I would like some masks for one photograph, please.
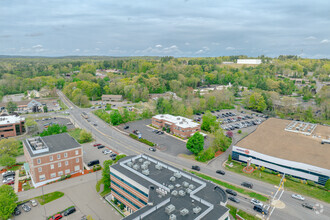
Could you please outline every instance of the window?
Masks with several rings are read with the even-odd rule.
[[[37,163],[40,164],[41,163],[41,159],[37,159]]]
[[[76,150],[75,153],[77,156],[79,154],[78,150]]]
[[[65,161],[65,165],[68,166],[69,164],[69,162],[67,161]]]
[[[59,154],[57,154],[57,159],[61,159],[61,155]]]
[[[67,153],[64,153],[64,157],[66,158],[68,156]]]
[[[39,167],[38,170],[38,172],[42,172],[42,167]]]
[[[40,175],[39,178],[40,181],[45,180],[45,175]]]
[[[50,161],[53,161],[53,156],[50,156]]]
[[[59,162],[58,165],[59,169],[61,166],[61,162]]]
[[[56,173],[51,173],[51,178],[55,178],[56,177]]]
[[[66,169],[68,170],[65,170],[65,174],[69,174],[70,173],[70,169]]]
[[[79,161],[79,158],[76,158],[76,163],[80,162]]]
[[[54,169],[54,164],[51,164],[50,167],[52,169]]]
[[[62,176],[63,175],[63,171],[59,171],[58,174],[58,176]]]
[[[78,165],[76,166],[75,166],[74,170],[75,168],[75,172],[76,171],[80,170],[80,166]]]

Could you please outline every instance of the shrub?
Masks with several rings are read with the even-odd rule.
[[[315,186],[316,185],[314,181],[308,180],[307,179],[307,184],[311,186]]]
[[[162,130],[165,131],[166,130],[165,127],[162,127]]]
[[[238,130],[238,134],[241,134],[243,132],[240,130]]]
[[[296,178],[292,177],[290,180],[294,182],[301,183],[301,180]]]
[[[116,204],[118,204],[118,200],[116,199],[114,199],[114,204],[118,205]]]
[[[123,210],[124,208],[124,204],[122,202],[120,205],[120,209]]]
[[[212,148],[208,148],[207,150],[204,150],[199,153],[196,157],[195,159],[198,161],[204,162],[214,158],[215,153],[214,152]]]
[[[71,176],[71,174],[69,174],[65,176],[67,177],[65,178],[70,178]]]
[[[265,169],[265,167],[263,165],[261,168],[260,166],[260,171],[262,171],[262,173]]]
[[[229,162],[232,161],[232,155],[230,153],[228,156],[228,160]]]
[[[266,168],[264,171],[266,173],[272,174],[273,171],[270,170]]]
[[[330,190],[330,179],[328,179],[327,182],[326,182],[324,187],[326,188],[324,189]]]
[[[143,138],[141,138],[139,139],[136,135],[132,134],[129,134],[129,136],[136,140],[137,140],[150,146],[155,146],[155,144],[154,143],[147,140]]]

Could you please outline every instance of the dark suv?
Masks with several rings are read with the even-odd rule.
[[[234,196],[237,196],[237,194],[234,190],[228,189],[224,190],[227,191],[225,192]]]
[[[252,189],[253,188],[253,184],[248,182],[242,182],[241,185],[248,188]]]
[[[198,166],[192,166],[192,169],[198,171],[200,171],[200,167]]]
[[[262,213],[264,215],[268,215],[268,211],[261,206],[257,205],[255,205],[253,209],[258,212]]]
[[[94,161],[90,161],[88,164],[88,166],[91,166],[99,164],[99,160],[92,160]]]
[[[70,208],[65,211],[64,211],[63,215],[66,216],[67,216],[75,212],[76,211],[75,207],[72,207]]]

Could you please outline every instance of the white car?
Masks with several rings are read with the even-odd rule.
[[[109,149],[105,149],[101,152],[104,152],[102,153],[106,155],[109,154],[113,152]]]
[[[16,178],[12,177],[8,177],[8,178],[3,179],[3,183],[6,183],[14,180]]]
[[[37,201],[33,199],[34,200],[30,200],[30,204],[34,207],[38,205]]]
[[[251,198],[251,202],[253,205],[257,205],[263,207],[263,203],[258,200],[253,198],[252,200]]]
[[[302,195],[296,194],[292,194],[292,198],[298,199],[299,200],[304,201],[305,199]]]

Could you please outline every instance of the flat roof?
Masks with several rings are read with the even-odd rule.
[[[184,128],[195,127],[199,126],[199,124],[188,118],[187,118],[180,116],[175,116],[168,114],[160,114],[152,117],[161,120],[165,120],[174,124],[180,127]]]
[[[8,115],[10,116],[0,116],[0,125],[15,124],[20,123],[20,122],[25,120],[25,118],[20,116],[12,115]]]
[[[260,153],[279,158],[308,164],[327,169],[330,169],[330,162],[329,158],[330,152],[330,144],[321,144],[322,139],[330,139],[330,127],[321,125],[317,125],[315,129],[310,135],[299,133],[290,132],[285,130],[288,125],[293,122],[290,120],[286,120],[271,118],[259,125],[255,132],[252,133],[237,143],[236,146],[253,150]]]
[[[148,212],[149,213],[142,218],[151,220],[155,219],[162,220],[169,220],[169,215],[165,212],[165,208],[171,204],[175,206],[175,210],[170,214],[175,214],[178,219],[191,219],[203,215],[202,219],[217,219],[226,213],[229,209],[223,206],[227,201],[227,196],[223,189],[216,185],[199,178],[189,173],[180,170],[146,155],[139,155],[137,156],[132,156],[121,159],[117,164],[111,166],[110,170],[112,169],[116,170],[149,189],[148,203],[153,205],[147,205],[125,218],[126,220],[140,217]],[[148,175],[143,174],[141,165],[147,162],[150,165],[147,165],[149,173]],[[179,213],[182,209],[186,209],[190,212],[187,215],[183,216]],[[202,208],[198,214],[194,214],[193,209],[197,207]],[[162,194],[156,191],[161,188],[168,193]],[[162,169],[156,168],[157,164],[162,166]],[[139,165],[139,168],[134,169],[134,165]],[[180,195],[180,191],[184,191],[184,195]],[[176,195],[172,194],[175,190],[178,194]],[[169,180],[175,176],[175,180]],[[189,193],[188,193],[190,185],[192,185]],[[180,173],[180,177],[176,176]]]
[[[44,146],[48,148],[48,151],[46,151],[39,153],[33,153],[31,148],[29,146],[28,139],[24,139],[24,144],[26,147],[31,157],[37,157],[58,152],[67,150],[81,147],[81,145],[72,137],[67,133],[62,133],[60,134],[53,135],[49,136],[41,137],[40,138],[46,146]]]

